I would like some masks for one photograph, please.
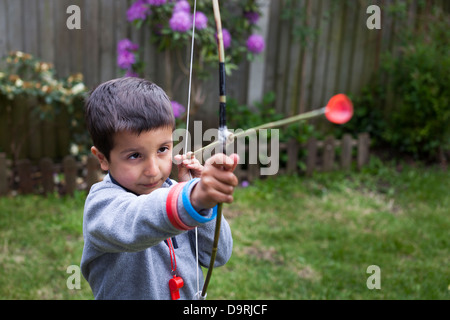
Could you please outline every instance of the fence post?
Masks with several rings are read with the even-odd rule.
[[[47,157],[40,160],[39,165],[41,171],[42,177],[42,182],[44,194],[45,195],[54,191],[54,181],[53,177],[54,169],[53,161],[49,158]]]
[[[6,157],[5,153],[0,153],[0,196],[6,195],[8,191],[7,171],[6,158]]]
[[[242,164],[238,164],[235,169],[234,173],[238,179],[239,183],[243,183],[242,182],[245,176],[245,173],[242,169]]]
[[[100,169],[100,166],[97,158],[91,155],[90,155],[87,160],[87,171],[86,184],[87,184],[86,189],[89,193],[89,191],[92,185],[98,182],[98,173]]]
[[[287,150],[288,156],[287,169],[287,173],[290,174],[296,173],[297,169],[298,155],[299,146],[296,140],[292,138],[292,139],[289,140]]]
[[[341,147],[342,151],[341,156],[341,166],[342,170],[349,170],[351,166],[352,156],[352,147],[353,139],[351,135],[349,134],[345,134],[342,139]]]
[[[324,142],[323,151],[323,171],[329,171],[333,170],[335,154],[334,137],[332,136],[328,136]]]
[[[255,148],[248,152],[249,159],[248,157],[247,173],[248,181],[251,182],[258,178],[260,175],[259,151],[259,146],[255,144]],[[252,152],[255,152],[255,156],[253,158],[252,156]]]
[[[64,157],[63,162],[63,168],[65,179],[65,188],[66,194],[68,194],[73,195],[73,194],[76,189],[76,183],[77,165],[76,161],[71,155]]]
[[[311,137],[307,142],[307,149],[306,170],[306,176],[312,176],[313,173],[315,168],[317,157],[317,139],[313,137]]]
[[[357,160],[358,170],[360,170],[364,165],[368,164],[369,160],[369,152],[370,138],[369,133],[362,133],[358,135],[358,153]]]
[[[248,164],[248,181],[253,181],[256,179],[260,176],[260,168],[259,163],[255,163],[257,164]]]
[[[22,159],[17,161],[17,167],[19,179],[19,190],[24,194],[28,194],[33,192],[33,182],[31,176],[31,161],[28,159]]]

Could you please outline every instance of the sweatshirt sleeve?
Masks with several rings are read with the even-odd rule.
[[[137,195],[125,191],[120,187],[110,182],[107,177],[104,181],[92,187],[85,204],[83,227],[83,232],[91,245],[99,251],[112,253],[117,252],[133,252],[140,251],[153,246],[168,238],[184,232],[175,228],[169,220],[166,209],[166,202],[170,188],[164,187],[158,189],[147,195]],[[194,227],[202,224],[192,218],[182,205],[182,200],[178,199],[178,210],[180,218],[189,226]],[[212,208],[199,213],[203,216],[208,217],[212,215]],[[192,188],[189,188],[189,201]]]
[[[171,228],[165,217],[165,203],[169,188],[161,188],[148,195],[137,196],[111,184],[102,182],[100,186],[94,185],[91,190],[85,204],[83,228],[84,235],[88,237],[90,242],[97,250],[105,252],[122,252],[126,251],[131,252],[139,251],[154,245],[177,232]]]

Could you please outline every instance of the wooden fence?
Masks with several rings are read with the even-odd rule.
[[[49,158],[44,158],[37,162],[26,159],[20,160],[15,167],[11,167],[11,161],[6,159],[5,153],[0,153],[0,196],[11,194],[47,194],[57,192],[61,194],[72,194],[77,190],[89,190],[92,185],[102,179],[103,174],[96,158],[89,156],[85,162],[78,162],[71,156],[66,156],[61,164],[56,164]],[[280,153],[287,152],[288,160],[285,166],[278,171],[279,174],[303,174],[310,176],[316,171],[350,170],[354,162],[359,170],[369,162],[369,156],[370,136],[366,133],[361,133],[356,140],[349,135],[344,135],[342,139],[338,140],[331,136],[323,141],[319,141],[314,138],[310,139],[304,146],[294,140],[280,145]],[[251,181],[260,177],[261,164],[239,165],[235,172],[240,181]],[[307,169],[301,170],[298,165],[299,160],[305,160]],[[299,155],[300,148],[306,148],[306,159],[302,159]],[[340,154],[340,160],[336,157],[338,149]]]
[[[398,50],[396,38],[402,29],[415,27],[420,22],[417,16],[431,4],[439,4],[448,11],[450,2],[445,0],[426,0],[426,7],[420,6],[421,0],[258,0],[263,11],[263,15],[259,22],[260,32],[266,39],[266,51],[252,63],[243,63],[227,80],[227,94],[242,104],[252,105],[270,91],[275,92],[277,98],[274,106],[278,112],[287,116],[304,112],[324,106],[332,95],[338,93],[357,94],[379,67],[381,54]],[[76,72],[82,73],[89,88],[109,79],[120,76],[121,72],[116,63],[118,41],[127,37],[140,44],[142,61],[146,63],[145,76],[159,84],[166,90],[170,79],[179,84],[173,91],[173,98],[186,106],[188,77],[173,63],[173,72],[167,72],[166,55],[160,52],[149,41],[152,31],[144,27],[138,30],[126,21],[126,10],[135,0],[0,0],[0,57],[13,50],[21,50],[54,64],[60,78]],[[217,110],[218,76],[216,70],[211,70],[212,79],[203,83],[204,102],[192,119],[204,121],[204,128],[217,127]],[[382,11],[381,30],[369,30],[365,24],[368,18],[367,9],[370,5],[379,5]],[[70,30],[66,27],[67,9],[71,5],[78,5],[81,11],[81,30]],[[390,5],[406,5],[407,19],[398,19],[395,10],[390,10]],[[45,134],[32,136],[30,146],[44,145]],[[2,143],[0,138],[0,150],[9,153],[9,142]],[[30,147],[24,157],[34,159],[35,150]],[[189,49],[180,53],[187,63]],[[20,128],[27,132],[29,126],[37,126],[31,122]],[[66,154],[69,150],[61,150],[58,154]],[[44,152],[41,156],[53,156]]]
[[[52,159],[48,158],[43,158],[37,162],[26,159],[19,160],[14,168],[11,165],[11,161],[7,160],[5,153],[0,153],[0,195],[17,194],[48,194],[56,192],[63,195],[68,194],[72,195],[77,190],[89,190],[91,186],[102,178],[102,173],[97,159],[89,156],[85,162],[77,162],[73,156],[66,156],[61,163],[54,163]]]
[[[327,172],[337,170],[347,171],[352,169],[354,164],[358,171],[368,164],[370,160],[370,137],[368,133],[360,133],[356,140],[350,134],[345,134],[342,139],[336,139],[332,136],[328,136],[323,142],[314,138],[310,138],[306,144],[301,144],[294,140],[280,144],[280,154],[286,153],[288,158],[284,166],[280,167],[277,174],[300,174],[308,176],[312,176],[314,172]],[[250,164],[237,167],[235,173],[240,181],[246,180],[251,181],[261,177],[261,164]],[[303,161],[305,165],[303,170],[298,163]],[[306,150],[306,155],[302,156],[299,150]]]

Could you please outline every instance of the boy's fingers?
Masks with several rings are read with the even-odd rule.
[[[234,171],[237,165],[238,165],[239,159],[239,155],[237,154],[232,154],[230,157],[230,159],[232,159],[234,164],[233,165],[231,171]]]
[[[224,154],[216,154],[216,155],[210,158],[207,162],[217,168],[223,168],[227,171],[233,171],[236,167],[238,163],[239,159],[239,157],[236,153],[230,156],[229,157]]]
[[[182,161],[182,156],[180,155],[175,155],[174,158],[174,163],[178,165],[182,163],[183,159]]]
[[[175,164],[179,164],[184,163],[186,164],[192,161],[194,161],[195,157],[193,152],[189,152],[186,154],[180,155],[176,155],[174,156],[174,160]],[[187,161],[189,162],[186,162]]]
[[[237,178],[231,170],[227,171],[225,170],[221,170],[221,171],[217,173],[216,177],[218,181],[226,185],[233,186],[231,187],[236,187],[238,184],[238,180]]]
[[[234,187],[238,186],[238,179],[232,171],[228,170],[214,170],[214,174],[212,176],[210,171],[206,166],[204,173],[205,173],[203,177],[205,185],[208,185],[212,189],[216,189],[226,193],[232,193]],[[225,187],[222,189],[221,184]],[[219,166],[220,169],[223,167]]]
[[[214,202],[219,203],[223,202],[228,203],[229,203],[233,202],[233,198],[232,194],[233,194],[234,187],[229,186],[221,184],[215,184],[217,183],[210,184],[206,181],[202,181],[204,182],[200,184],[204,191],[208,196],[208,198],[213,199],[214,199]]]

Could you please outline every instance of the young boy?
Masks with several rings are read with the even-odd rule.
[[[218,154],[208,159],[203,167],[194,158],[178,157],[179,183],[169,179],[172,167],[172,134],[175,122],[170,101],[162,89],[148,81],[136,78],[120,78],[103,83],[92,92],[86,103],[86,122],[94,144],[90,151],[97,157],[103,170],[109,172],[102,181],[92,186],[85,203],[83,227],[84,247],[81,263],[82,273],[89,283],[96,299],[172,299],[169,281],[175,277],[179,287],[183,283],[179,291],[181,299],[194,299],[203,282],[203,275],[200,267],[209,265],[215,225],[213,207],[222,202],[229,203],[233,201],[232,193],[238,182],[233,172],[238,162],[238,156]],[[223,218],[215,266],[221,266],[227,262],[232,253],[232,238],[228,222]],[[193,228],[198,226],[198,266],[197,268],[195,232]],[[195,179],[185,182],[189,177],[189,169]],[[199,286],[196,274],[200,275]]]

